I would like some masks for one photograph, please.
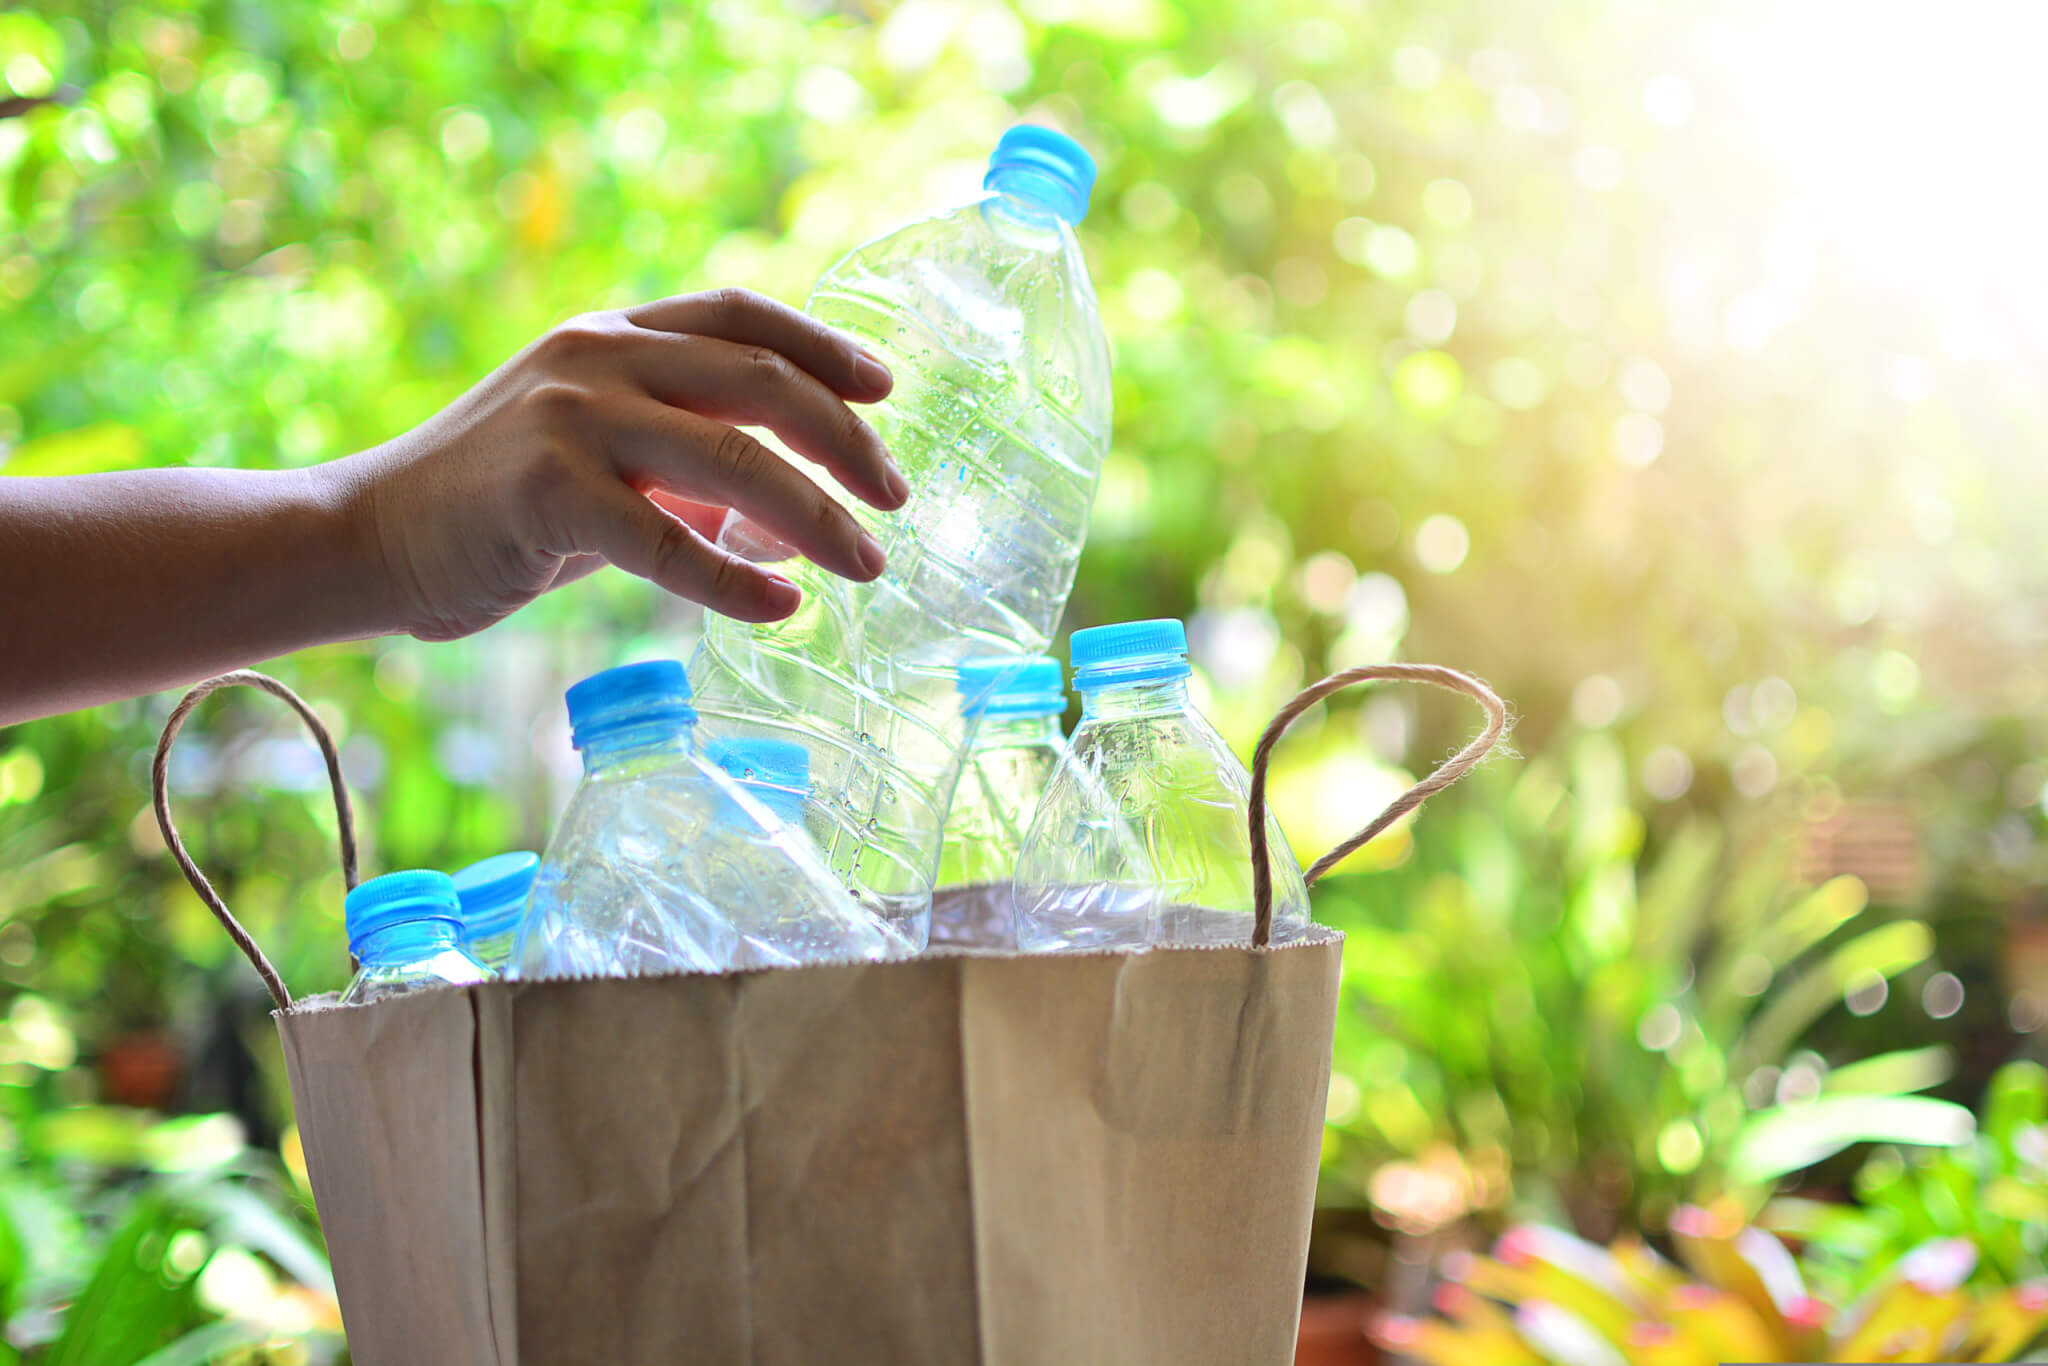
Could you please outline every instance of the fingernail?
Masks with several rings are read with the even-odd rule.
[[[859,541],[857,553],[861,564],[871,577],[878,576],[883,572],[887,564],[886,554],[879,542],[870,534],[862,533]]]
[[[897,507],[908,501],[910,494],[910,487],[905,476],[892,464],[885,466],[884,483]]]
[[[891,373],[881,361],[863,349],[859,351],[855,364],[855,375],[866,390],[879,392],[888,389],[894,383]]]
[[[786,615],[794,611],[802,599],[801,591],[795,583],[778,575],[770,574],[767,579],[766,603],[769,609],[781,615]]]

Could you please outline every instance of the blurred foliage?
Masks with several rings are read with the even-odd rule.
[[[1707,1366],[1717,1362],[2002,1362],[2020,1359],[2048,1327],[2048,1282],[1985,1290],[1969,1284],[1978,1249],[1965,1238],[1923,1243],[1854,1301],[1810,1293],[1802,1265],[1785,1244],[1726,1209],[1687,1206],[1672,1221],[1682,1269],[1633,1238],[1606,1248],[1540,1225],[1521,1225],[1505,1232],[1490,1257],[1459,1254],[1447,1259],[1437,1302],[1441,1318],[1380,1314],[1371,1331],[1381,1347],[1431,1366]]]
[[[1696,814],[1645,857],[1618,744],[1600,732],[1579,737],[1559,758],[1491,768],[1474,781],[1485,798],[1426,814],[1431,832],[1398,868],[1330,887],[1319,912],[1347,935],[1322,1198],[1373,1204],[1386,1226],[1417,1237],[1509,1202],[1609,1237],[1624,1216],[1655,1230],[1683,1196],[1743,1192],[1753,1205],[1771,1181],[1862,1140],[1955,1143],[1970,1135],[1969,1111],[1943,1100],[1908,1095],[1949,1079],[1949,1056],[1935,1044],[1838,1067],[1802,1045],[1815,1023],[1855,991],[1923,975],[1935,941],[1925,922],[1872,914],[1863,883],[1845,874],[1807,891],[1786,875],[1786,838],[1771,829],[1726,831]]]
[[[2014,1062],[1996,1073],[1986,1095],[1981,1128],[1972,1142],[1947,1149],[1876,1150],[1855,1175],[1853,1205],[1787,1197],[1771,1202],[1760,1222],[1771,1231],[1804,1242],[1815,1281],[1841,1298],[1866,1292],[1873,1282],[1888,1275],[1918,1246],[1939,1239],[1965,1239],[1981,1252],[1971,1280],[1982,1289],[2005,1289],[2048,1278],[2048,1073],[2032,1062]]]
[[[1918,25],[1877,108],[1911,110],[1914,139],[1861,147],[1853,97],[1884,63],[1837,60],[1835,44],[1884,32],[1805,34],[1793,6],[1553,5],[1117,0],[467,4],[54,3],[0,14],[0,86],[29,95],[68,81],[79,98],[0,125],[0,473],[57,474],[149,464],[299,465],[373,445],[422,420],[548,325],[581,309],[730,283],[797,301],[826,264],[864,237],[971,195],[994,137],[1019,116],[1062,124],[1095,151],[1103,172],[1083,235],[1116,349],[1118,427],[1068,623],[1188,615],[1201,704],[1243,751],[1288,692],[1325,669],[1399,656],[1471,668],[1518,705],[1520,748],[1355,857],[1318,906],[1353,933],[1326,1199],[1366,1202],[1377,1165],[1452,1157],[1486,1201],[1533,1200],[1601,1229],[1721,1178],[1756,1112],[1814,1097],[1866,1055],[1948,1045],[1961,1101],[2048,1013],[2048,950],[2039,929],[2048,684],[2039,361],[2048,324],[2037,254],[2012,252],[2000,192],[2032,171],[1981,172],[2003,131],[1968,95],[1900,103],[1889,92],[2030,47],[1984,41],[1942,66],[1943,27]],[[259,1144],[282,1130],[283,1089],[252,978],[160,853],[143,783],[163,696],[0,731],[0,1009],[61,1022],[70,1050],[12,1045],[0,1081],[72,1105],[107,1095],[123,1047],[172,1044],[175,1105],[235,1109]],[[622,575],[601,574],[460,645],[372,642],[306,652],[274,667],[333,720],[366,812],[367,870],[463,862],[543,839],[570,761],[558,699],[567,680],[630,656],[687,651],[698,619]],[[346,973],[331,827],[314,754],[274,708],[223,698],[189,726],[172,787],[196,853],[299,991],[337,987]],[[1279,752],[1274,802],[1306,858],[1338,839],[1471,726],[1450,703],[1387,692],[1315,708]],[[1754,100],[1801,91],[1822,68],[1848,125],[1780,118]],[[1920,1090],[1943,1054],[1908,1053],[1879,1089]]]
[[[31,1088],[11,1087],[0,1098],[7,1126],[8,1161],[0,1186],[0,1361],[28,1366],[170,1366],[229,1363],[235,1366],[316,1366],[345,1361],[332,1276],[315,1228],[311,1199],[295,1144],[288,1162],[247,1147],[240,1124],[229,1115],[197,1115],[165,1120],[144,1110],[48,1103]]]

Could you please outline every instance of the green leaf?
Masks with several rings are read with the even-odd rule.
[[[262,1253],[303,1285],[332,1295],[335,1289],[329,1260],[304,1230],[245,1185],[219,1181],[193,1191],[185,1197],[194,1209],[207,1215],[211,1222],[210,1232],[218,1244],[238,1244]]]
[[[38,1150],[51,1156],[106,1167],[143,1165],[144,1137],[149,1127],[149,1116],[146,1112],[111,1106],[76,1106],[43,1115],[33,1133]]]
[[[1764,1007],[1750,1025],[1737,1052],[1739,1073],[1782,1057],[1817,1018],[1839,1001],[1851,982],[1869,972],[1887,979],[1924,960],[1933,950],[1933,935],[1924,923],[1908,919],[1874,929],[1844,945],[1819,964],[1800,974]]]
[[[230,1349],[260,1344],[272,1336],[263,1325],[229,1319],[215,1322],[194,1330],[161,1349],[136,1362],[134,1366],[205,1366],[220,1359],[221,1354]]]
[[[1900,1094],[1921,1091],[1945,1082],[1954,1072],[1954,1052],[1943,1044],[1882,1054],[1837,1068],[1828,1074],[1822,1087],[1826,1093]]]
[[[26,1267],[27,1260],[14,1212],[13,1190],[12,1186],[0,1186],[0,1324],[10,1317],[18,1302],[18,1294]]]
[[[1920,1096],[1824,1096],[1811,1102],[1765,1110],[1754,1117],[1737,1136],[1730,1159],[1730,1173],[1735,1180],[1762,1183],[1801,1169],[1859,1142],[1890,1142],[1947,1148],[1969,1141],[1975,1131],[1974,1120],[1967,1108],[1945,1101]]]
[[[1716,823],[1694,816],[1683,822],[1667,841],[1653,869],[1645,876],[1639,895],[1637,957],[1647,965],[1664,964],[1690,949],[1709,904],[1724,846],[1723,834]]]
[[[1761,928],[1746,950],[1761,954],[1777,971],[1863,912],[1868,904],[1868,891],[1860,879],[1846,875],[1831,879]]]
[[[130,1204],[126,1218],[106,1246],[87,1285],[66,1313],[63,1329],[42,1366],[134,1366],[191,1323],[194,1312],[191,1282],[167,1285],[161,1273],[162,1252],[174,1234],[193,1225],[161,1191],[148,1188]]]
[[[2003,1150],[2009,1151],[2020,1129],[2048,1121],[2048,1070],[2029,1060],[2016,1060],[2000,1068],[1989,1084],[1983,1106],[1985,1133]]]

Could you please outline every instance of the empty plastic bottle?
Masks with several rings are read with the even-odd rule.
[[[809,750],[795,742],[756,738],[708,741],[705,756],[715,763],[786,824],[801,827],[810,793]]]
[[[1076,631],[1070,649],[1083,714],[1032,821],[1015,879],[1018,944],[1028,950],[1250,942],[1253,906],[1248,817],[1249,774],[1217,732],[1189,703],[1186,636],[1181,622],[1167,618]],[[1267,818],[1276,944],[1299,933],[1308,923],[1308,898],[1299,865],[1271,814]]]
[[[566,693],[574,744],[583,754],[584,774],[542,859],[519,931],[516,958],[520,977],[619,976],[788,965],[808,961],[905,956],[920,947],[856,902],[822,864],[808,840],[792,831],[724,772],[691,752],[695,714],[681,663],[658,661],[611,669],[577,683]]]
[[[346,930],[359,970],[342,995],[343,1004],[362,1004],[432,987],[473,984],[489,980],[493,974],[460,950],[461,912],[455,885],[447,874],[429,869],[389,873],[361,883],[347,894],[344,904]]]
[[[1059,720],[1067,707],[1063,671],[1058,661],[1047,656],[969,660],[958,667],[957,684],[962,711],[973,723],[973,737],[946,824],[938,886],[985,889],[989,901],[972,929],[975,942],[1015,943],[1011,900],[1012,880],[1026,833],[1066,742]]]
[[[897,921],[923,923],[967,734],[954,691],[954,666],[971,655],[1040,653],[1051,640],[1071,588],[1110,431],[1111,395],[1107,342],[1074,228],[1086,212],[1095,166],[1076,142],[1044,128],[1019,126],[1004,134],[990,161],[984,198],[861,247],[824,274],[808,301],[811,315],[853,336],[890,366],[896,383],[888,400],[867,411],[913,489],[907,506],[892,514],[842,499],[888,553],[888,570],[874,583],[849,583],[798,559],[780,565],[806,595],[790,619],[760,626],[712,617],[691,668],[708,734],[793,740],[809,749],[814,831],[830,866],[864,902]],[[719,542],[748,557],[787,559],[788,548],[737,516],[728,520]]]
[[[529,851],[516,851],[498,855],[474,863],[453,875],[463,920],[461,947],[476,961],[496,974],[507,971],[512,961],[517,930],[538,865],[538,855]]]

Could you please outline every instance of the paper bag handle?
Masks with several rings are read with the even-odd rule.
[[[1509,724],[1506,705],[1490,688],[1472,676],[1450,668],[1426,664],[1384,664],[1352,668],[1336,673],[1302,690],[1282,708],[1264,732],[1253,755],[1249,818],[1255,918],[1253,946],[1266,947],[1270,936],[1272,916],[1272,886],[1266,829],[1266,782],[1271,753],[1287,729],[1306,710],[1329,695],[1356,684],[1375,681],[1405,681],[1432,685],[1471,697],[1486,711],[1487,725],[1475,739],[1389,805],[1364,828],[1318,859],[1303,876],[1310,886],[1341,861],[1432,796],[1456,782],[1481,761],[1500,739]]]
[[[229,909],[189,854],[171,816],[168,802],[167,769],[170,750],[186,719],[201,701],[211,694],[229,686],[251,686],[279,697],[294,709],[311,732],[322,753],[335,800],[345,888],[352,889],[358,884],[357,844],[352,810],[332,736],[311,706],[280,681],[255,671],[238,670],[198,683],[180,700],[168,719],[156,749],[152,769],[153,806],[165,843],[187,880],[258,972],[279,1008],[289,1010],[293,1000],[273,965]]]

